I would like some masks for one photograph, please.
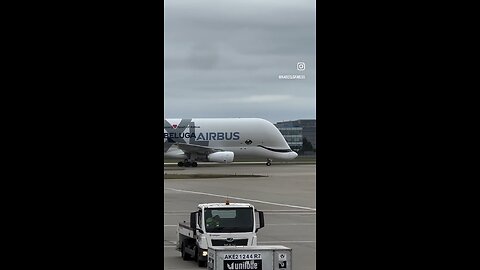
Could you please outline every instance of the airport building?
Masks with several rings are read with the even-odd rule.
[[[279,122],[275,124],[285,138],[287,142],[293,150],[298,151],[303,147],[303,137],[312,145],[312,148],[316,150],[316,119],[303,119],[299,120]]]
[[[303,141],[302,128],[300,127],[277,127],[284,137],[291,149],[297,152],[301,149],[303,145]]]

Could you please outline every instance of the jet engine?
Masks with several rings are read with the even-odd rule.
[[[229,163],[233,162],[234,157],[234,153],[230,151],[225,151],[221,152],[217,152],[207,155],[208,161],[222,163]]]

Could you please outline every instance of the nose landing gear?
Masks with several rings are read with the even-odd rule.
[[[272,160],[271,159],[267,159],[266,166],[271,166],[271,162]]]

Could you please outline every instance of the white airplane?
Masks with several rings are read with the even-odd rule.
[[[164,157],[179,159],[178,166],[193,167],[197,167],[197,161],[206,161],[222,163],[232,163],[235,157],[262,157],[267,160],[266,165],[270,167],[272,159],[287,160],[291,160],[299,156],[289,146],[280,132],[273,124],[266,120],[257,118],[201,118],[197,119],[164,119]]]

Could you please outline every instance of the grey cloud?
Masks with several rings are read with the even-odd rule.
[[[165,31],[164,35],[165,51],[165,82],[164,86],[165,104],[165,113],[171,117],[201,117],[201,115],[212,117],[269,117],[269,120],[281,115],[290,115],[289,119],[296,119],[301,117],[315,118],[315,42],[315,1],[255,1],[251,0],[239,1],[220,0],[222,1],[168,1],[165,5]],[[306,62],[306,70],[300,73],[306,75],[306,79],[291,81],[277,79],[280,74],[299,74],[295,64],[300,61]]]

